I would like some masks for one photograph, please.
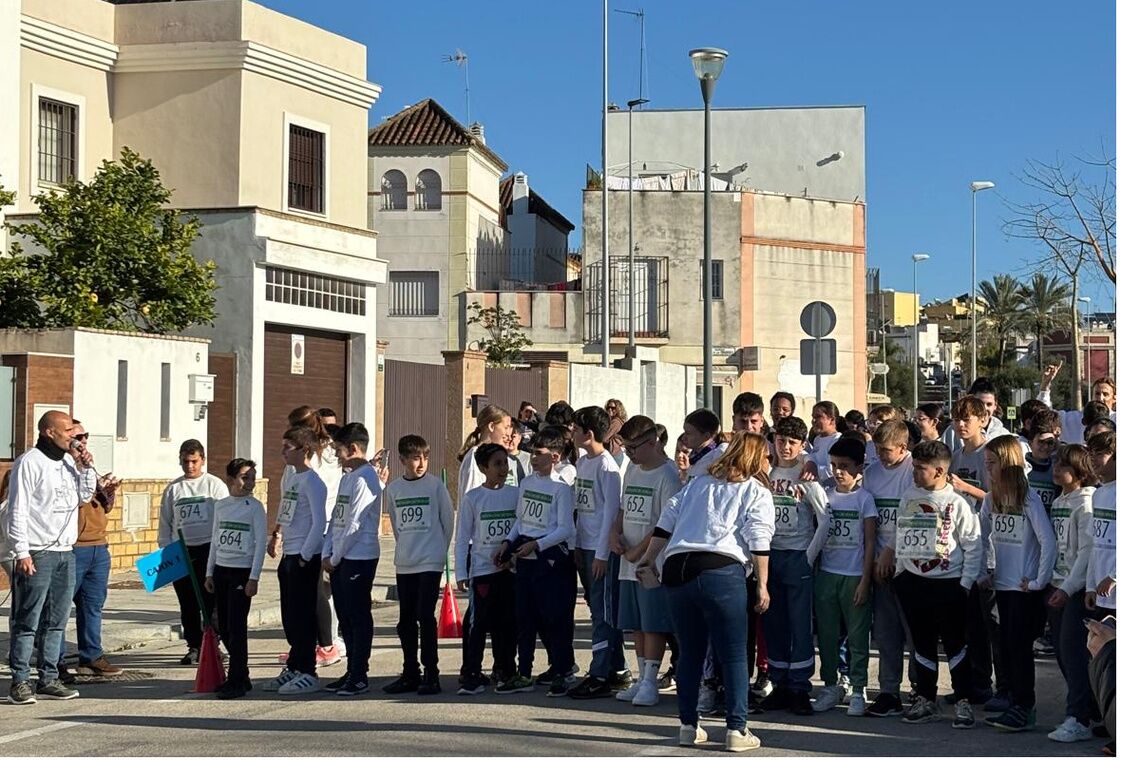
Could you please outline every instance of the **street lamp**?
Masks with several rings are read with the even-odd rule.
[[[703,338],[703,369],[704,407],[712,409],[712,356],[713,338],[712,334],[711,205],[711,101],[716,82],[721,74],[728,52],[718,48],[696,48],[689,52],[695,75],[699,79],[704,106],[704,223],[703,292],[704,302],[703,317],[704,321]]]
[[[641,97],[627,102],[629,114],[628,157],[629,161],[628,172],[628,218],[629,252],[628,297],[628,342],[627,355],[631,360],[635,355],[634,302],[634,284],[635,250],[633,230],[633,178],[634,174],[633,165],[633,109],[638,106],[646,104],[650,101]]]
[[[1086,333],[1084,337],[1085,349],[1085,365],[1084,369],[1086,389],[1086,400],[1091,400],[1091,348],[1088,333],[1092,331],[1091,318],[1091,297],[1086,296],[1076,299],[1085,304],[1085,327]]]
[[[972,229],[971,252],[971,301],[970,305],[971,313],[971,383],[977,379],[977,314],[976,310],[977,294],[976,271],[976,197],[978,192],[994,188],[996,184],[991,181],[975,181],[970,184],[972,195]]]
[[[914,357],[913,374],[914,408],[919,405],[919,298],[917,282],[917,264],[930,258],[929,254],[912,254],[913,270],[913,282],[915,302],[914,313]]]

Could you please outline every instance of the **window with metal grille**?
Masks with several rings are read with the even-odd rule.
[[[288,204],[290,208],[319,213],[324,213],[324,157],[325,135],[321,132],[296,125],[290,123],[289,130]]]
[[[416,183],[415,210],[440,210],[442,206],[442,187],[440,175],[432,170],[428,169],[420,172],[417,177]]]
[[[439,316],[439,273],[434,271],[389,272],[389,316],[400,317]]]
[[[314,308],[346,314],[362,316],[366,314],[366,285],[357,282],[273,267],[266,267],[266,300],[277,303]]]
[[[407,179],[401,171],[394,169],[384,173],[381,182],[381,195],[380,210],[384,211],[397,210],[406,210],[408,205],[407,194]]]
[[[160,382],[160,440],[166,441],[170,440],[171,406],[171,363],[161,363]]]
[[[42,97],[39,100],[38,177],[41,183],[62,185],[76,176],[78,145],[78,106]]]
[[[711,259],[712,277],[712,300],[723,300],[724,296],[724,289],[723,260]],[[699,301],[704,299],[704,266],[703,261],[697,263],[701,273],[700,281],[701,285],[699,297]]]
[[[119,360],[117,365],[118,369],[117,384],[116,438],[124,441],[127,437],[127,418],[129,402],[128,387],[128,362],[124,360]]]

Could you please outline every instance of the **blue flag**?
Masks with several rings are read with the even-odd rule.
[[[137,559],[135,564],[145,588],[149,592],[153,592],[166,585],[187,576],[190,572],[186,560],[186,554],[179,541]]]

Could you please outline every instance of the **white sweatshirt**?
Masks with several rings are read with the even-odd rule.
[[[1068,494],[1062,494],[1054,500],[1050,514],[1058,548],[1058,552],[1053,574],[1053,585],[1063,590],[1069,597],[1084,593],[1089,559],[1093,546],[1091,526],[1092,518],[1092,498],[1097,488],[1091,486],[1079,488]]]
[[[834,478],[829,453],[833,445],[842,437],[839,432],[833,434],[817,436],[812,443],[813,449],[809,458],[816,463],[819,483],[826,488],[834,485]]]
[[[197,478],[191,479],[181,476],[170,483],[164,491],[161,502],[158,541],[160,548],[177,541],[179,528],[183,531],[187,546],[198,546],[210,543],[212,536],[213,514],[216,501],[229,497],[229,490],[222,480],[208,473],[204,473]]]
[[[624,479],[623,484],[621,523],[623,542],[631,548],[639,544],[652,533],[660,518],[664,506],[681,488],[680,475],[674,461],[669,460],[649,471],[631,463]],[[620,561],[619,580],[637,581],[634,564],[622,557]]]
[[[254,581],[259,579],[266,553],[267,541],[266,510],[262,503],[252,496],[238,497],[231,496],[218,500],[214,505],[211,543],[206,572],[207,577],[212,577],[216,566],[236,569],[250,568],[249,578]]]
[[[895,466],[888,468],[880,461],[866,468],[863,475],[862,489],[868,492],[874,500],[878,515],[876,539],[876,555],[880,553],[887,547],[894,547],[899,502],[902,496],[914,486],[912,459],[908,453],[904,460]]]
[[[512,542],[522,535],[537,540],[540,552],[563,542],[569,542],[575,534],[573,515],[574,491],[559,479],[541,475],[535,472],[520,483],[516,512],[516,519],[506,539]]]
[[[443,572],[453,533],[454,513],[450,497],[441,479],[429,473],[416,480],[401,477],[390,482],[384,492],[384,500],[393,528],[396,545],[394,557],[396,572],[400,574],[411,574],[425,572]]]
[[[1090,528],[1093,545],[1088,564],[1086,579],[1086,592],[1094,592],[1102,580],[1106,578],[1116,579],[1116,480],[1098,487],[1092,497],[1093,518],[1090,524]],[[1107,596],[1097,595],[1095,605],[1116,610],[1116,588]]]
[[[659,570],[671,555],[689,552],[708,552],[731,557],[744,566],[751,563],[750,552],[769,552],[775,527],[775,510],[771,492],[754,479],[732,483],[705,474],[688,482],[666,505],[656,526],[671,535],[656,564]]]
[[[35,447],[18,456],[13,465],[5,530],[10,548],[16,559],[29,558],[33,551],[70,551],[78,537],[78,507],[93,498],[97,482],[93,468],[79,469],[70,454],[66,454],[58,461],[51,459]]]
[[[776,515],[775,532],[771,540],[771,549],[776,550],[807,551],[821,527],[826,536],[827,496],[820,483],[799,480],[802,466],[798,464],[790,467],[773,467],[770,472],[771,490]]]
[[[597,456],[580,458],[577,463],[577,475],[575,483],[575,504],[577,516],[577,548],[593,551],[596,558],[605,561],[610,556],[609,534],[621,502],[621,477],[619,468],[608,451],[604,451]]]
[[[457,492],[460,497],[472,489],[480,487],[485,481],[485,476],[475,463],[474,458],[475,452],[480,444],[477,444],[468,450],[464,456],[460,466],[458,481],[458,488]]]
[[[964,498],[947,485],[940,489],[933,491],[915,487],[906,492],[900,503],[896,537],[897,574],[905,571],[927,578],[959,578],[962,586],[968,590],[977,579],[982,565],[983,553],[978,516]]]
[[[327,523],[325,508],[327,498],[325,485],[316,471],[309,469],[302,473],[293,472],[286,477],[281,505],[277,513],[277,523],[282,527],[283,549],[285,555],[299,554],[305,561],[320,556]]]
[[[1022,578],[1029,578],[1028,591],[1040,591],[1051,581],[1057,554],[1057,547],[1053,529],[1039,495],[1030,488],[1021,515],[994,513],[992,492],[983,501],[980,517],[982,542],[986,552],[985,566],[994,565],[993,590],[998,591],[1019,591]]]
[[[325,539],[322,556],[330,559],[333,566],[339,565],[343,559],[360,560],[378,559],[380,555],[379,535],[382,493],[383,487],[375,470],[370,464],[365,463],[341,477],[333,513]]]
[[[454,555],[456,579],[460,581],[501,572],[506,569],[494,566],[492,558],[499,548],[503,540],[509,536],[516,519],[516,510],[520,492],[518,487],[509,486],[493,489],[483,486],[467,492],[461,499],[457,523]]]
[[[844,494],[833,489],[827,489],[827,513],[824,519],[826,531],[818,531],[807,553],[808,562],[813,562],[817,555],[820,560],[820,570],[837,575],[860,578],[863,574],[865,520],[879,518],[873,497],[865,490],[857,488],[853,491]]]
[[[333,508],[342,471],[336,457],[334,445],[330,442],[323,448],[319,454],[314,454],[307,462],[309,468],[317,473],[325,487],[326,498],[325,509],[325,517],[326,523],[331,517]],[[281,487],[282,494],[286,489],[287,479],[292,475],[296,474],[296,469],[291,465],[286,465],[282,474]]]
[[[984,461],[985,446],[984,444],[968,454],[964,445],[953,452],[950,471],[968,483],[986,492],[990,491],[989,475]],[[976,513],[980,510],[981,500],[962,494],[963,498],[973,507]]]

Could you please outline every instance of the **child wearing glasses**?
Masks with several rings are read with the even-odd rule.
[[[1051,510],[1051,505],[1060,493],[1060,487],[1053,480],[1053,468],[1060,441],[1061,423],[1060,415],[1054,410],[1046,409],[1036,413],[1030,421],[1026,429],[1029,451],[1026,455],[1026,473],[1030,488],[1040,496],[1047,513]]]

